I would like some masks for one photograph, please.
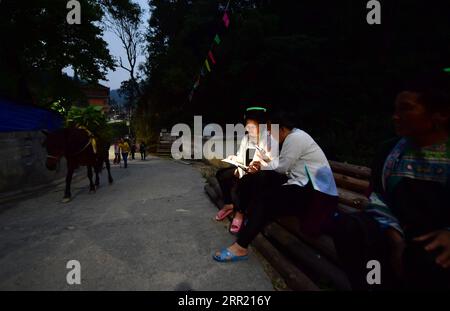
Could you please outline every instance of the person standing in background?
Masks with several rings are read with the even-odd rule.
[[[136,147],[136,144],[133,140],[131,143],[131,159],[134,160],[135,160]]]
[[[124,161],[124,168],[127,168],[127,163],[128,155],[130,151],[130,147],[128,143],[122,138],[120,143],[119,146],[122,156],[122,157]]]
[[[114,151],[115,157],[113,163],[116,164],[120,164],[120,154],[119,141],[116,141],[114,144]]]
[[[146,158],[146,153],[145,149],[146,147],[144,143],[145,142],[141,142],[139,149],[141,156],[141,160],[145,160]]]

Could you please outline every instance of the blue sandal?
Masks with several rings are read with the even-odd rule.
[[[213,258],[213,259],[219,262],[235,262],[239,261],[248,260],[248,255],[241,256],[237,256],[226,248],[225,248],[223,249],[222,249],[219,256],[215,255],[214,253]]]

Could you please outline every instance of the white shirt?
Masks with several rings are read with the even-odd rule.
[[[262,166],[261,170],[273,170],[279,173],[284,174],[289,178],[285,185],[293,185],[304,186],[311,180],[314,189],[323,193],[334,196],[338,195],[336,186],[332,171],[324,153],[310,135],[303,131],[298,129],[293,129],[283,143],[282,149],[279,156],[270,161],[267,166]]]
[[[242,138],[239,149],[236,156],[238,162],[246,165],[247,159],[247,149],[255,149],[254,155],[252,161],[259,161],[265,164],[263,158],[272,158],[278,156],[278,152],[279,146],[278,142],[271,136],[269,132],[263,131],[261,134],[257,145],[263,149],[266,153],[264,157],[256,150],[255,146],[256,142],[251,140],[248,134],[247,134]],[[242,169],[238,168],[240,179],[245,173]]]

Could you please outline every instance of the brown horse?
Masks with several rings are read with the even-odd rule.
[[[110,171],[109,154],[109,144],[101,141],[97,141],[97,151],[95,154],[90,135],[86,130],[75,128],[66,128],[51,133],[43,132],[47,137],[44,143],[48,154],[46,163],[46,167],[50,170],[56,170],[58,164],[61,157],[65,157],[67,161],[66,187],[63,202],[69,202],[71,199],[71,194],[70,187],[74,170],[81,166],[87,166],[87,172],[90,183],[90,193],[95,191],[99,184],[99,173],[101,172],[104,162],[107,169],[109,181],[110,185],[113,181]],[[94,169],[96,176],[94,185],[92,169]]]

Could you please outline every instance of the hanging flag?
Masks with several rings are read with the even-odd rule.
[[[211,69],[209,63],[207,59],[205,59],[205,65],[209,73],[210,71],[211,73]]]
[[[200,83],[200,78],[198,78],[194,85],[194,89],[197,89],[199,87]]]
[[[209,50],[208,55],[212,63],[215,65],[216,63],[215,59],[212,52],[210,51]]]
[[[223,17],[223,21],[226,28],[228,28],[230,23],[230,22],[227,12],[225,12]]]
[[[207,72],[205,71],[205,67],[210,74],[211,70],[211,67],[210,62],[214,65],[216,65],[216,60],[212,51],[212,47],[211,45],[211,49],[208,53],[208,57],[204,60],[204,65],[201,66],[200,74],[197,78],[191,91],[189,95],[189,102],[191,102],[195,93],[195,92],[200,85],[200,82],[201,78],[206,76]],[[228,13],[228,9],[230,5],[230,0],[227,3],[222,20],[226,28],[228,28],[230,24],[230,19]],[[214,40],[213,44],[220,45],[221,43],[221,39],[219,35],[220,34],[216,34],[214,38]]]
[[[218,45],[220,45],[221,41],[221,40],[218,34],[217,33],[214,39],[215,43]]]

